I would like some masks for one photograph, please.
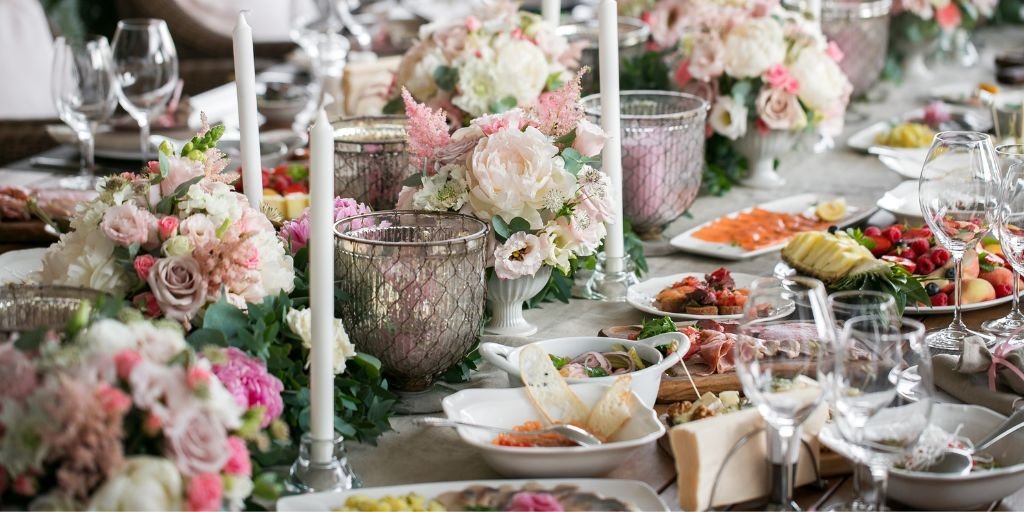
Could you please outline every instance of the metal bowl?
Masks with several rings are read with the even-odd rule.
[[[58,286],[10,285],[0,288],[0,338],[4,334],[42,329],[59,329],[64,327],[84,301],[94,301],[103,294],[93,289]]]

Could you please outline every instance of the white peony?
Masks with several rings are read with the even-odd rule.
[[[462,208],[468,197],[468,190],[466,182],[466,170],[464,166],[457,164],[449,164],[442,167],[434,176],[424,177],[422,181],[423,187],[414,197],[414,204],[416,208],[431,211],[457,211]]]
[[[508,38],[496,44],[496,53],[494,63],[496,78],[495,100],[500,100],[510,96],[515,98],[519,107],[534,104],[538,97],[543,91],[551,70],[543,52],[539,47],[525,40]]]
[[[488,219],[497,214],[508,222],[519,216],[528,221],[532,229],[540,229],[545,224],[540,212],[552,197],[570,198],[575,193],[576,178],[565,170],[563,161],[558,155],[558,149],[545,135],[535,128],[529,127],[523,131],[512,129],[502,130],[480,141],[471,155],[468,179],[470,193],[469,202],[479,218]]]
[[[334,319],[333,369],[336,374],[344,373],[346,360],[356,356],[356,351],[348,336],[341,319]],[[312,348],[311,341],[312,337],[311,310],[307,308],[299,310],[290,309],[286,315],[286,321],[291,331],[301,338],[304,346],[308,349]]]
[[[710,123],[715,132],[732,140],[735,140],[744,135],[747,129],[747,120],[748,110],[744,104],[735,101],[731,96],[721,96],[716,101],[710,112]]]
[[[451,101],[455,106],[465,111],[472,117],[478,117],[487,113],[491,110],[491,104],[500,97],[497,92],[498,80],[495,63],[484,59],[472,57],[457,64],[459,71],[457,88],[459,92]]]
[[[91,288],[117,296],[123,296],[129,287],[130,276],[114,257],[115,244],[94,226],[93,228],[63,234],[58,242],[51,246],[44,254],[41,269],[34,278],[44,284]]]
[[[181,510],[183,506],[184,487],[181,475],[173,463],[165,458],[149,456],[134,456],[125,458],[125,463],[120,472],[107,480],[93,495],[88,510],[117,510],[156,511]]]
[[[824,52],[814,48],[807,47],[800,51],[790,68],[790,74],[800,82],[798,97],[808,107],[815,110],[828,110],[838,103],[842,103],[844,107],[852,88],[851,84],[837,63]]]
[[[782,26],[771,17],[749,18],[731,29],[725,37],[725,57],[724,68],[726,73],[734,78],[756,78],[773,65],[782,63],[786,55],[787,46]]]

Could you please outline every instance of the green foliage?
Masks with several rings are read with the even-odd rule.
[[[599,159],[595,157],[587,157],[570,147],[568,147],[562,151],[562,155],[566,170],[575,176],[585,165],[589,165],[593,167],[600,167]]]
[[[504,219],[498,215],[494,215],[491,220],[492,227],[498,241],[502,243],[516,233],[521,232],[529,232],[531,229],[529,222],[524,218],[518,217],[513,218],[511,222],[506,223]]]
[[[634,265],[637,276],[640,277],[647,273],[649,269],[645,256],[642,241],[633,229],[630,220],[627,216],[624,220],[624,247],[625,251],[630,257]]]
[[[720,196],[729,191],[734,183],[738,182],[747,168],[747,160],[735,150],[731,141],[721,135],[715,134],[707,140],[705,152],[705,166],[702,184],[702,192],[709,195]]]
[[[398,96],[388,101],[382,108],[382,113],[388,115],[402,115],[405,113],[404,108],[404,104],[403,100],[401,96]]]
[[[517,99],[513,96],[507,96],[503,98],[492,103],[490,107],[491,112],[496,114],[505,112],[514,109],[517,105]]]
[[[889,264],[878,268],[887,269],[880,272],[867,272],[845,277],[834,283],[830,286],[830,290],[853,290],[876,291],[892,295],[896,303],[898,313],[902,315],[907,304],[921,303],[927,305],[931,304],[930,298],[919,280],[903,267],[895,264]]]
[[[848,235],[855,241],[859,244],[870,250],[874,249],[876,244],[874,240],[864,234],[860,228],[849,228],[845,230]]]
[[[665,55],[652,51],[647,51],[641,55],[630,59],[623,59],[620,68],[620,90],[671,90],[670,76],[671,72],[665,61]]]
[[[173,193],[162,198],[157,204],[155,208],[156,212],[166,215],[170,215],[173,211],[177,203],[187,194],[190,187],[202,180],[205,176],[201,175],[193,178],[183,183],[176,187]]]
[[[641,331],[638,336],[638,339],[647,339],[662,334],[674,332],[678,332],[678,328],[673,320],[669,317],[664,317],[647,321],[646,319],[642,321]]]
[[[546,80],[545,85],[545,91],[554,91],[562,88],[564,82],[561,77],[561,73],[557,72],[549,74]]]
[[[434,77],[435,81],[439,88],[445,91],[454,91],[458,80],[458,69],[451,67],[442,65],[435,68]]]
[[[457,363],[444,372],[441,378],[444,382],[451,383],[461,383],[468,382],[473,372],[477,370],[480,364],[481,356],[478,349],[479,345],[479,338],[468,353]]]

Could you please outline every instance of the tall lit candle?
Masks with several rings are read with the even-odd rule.
[[[313,462],[328,462],[332,457],[334,433],[334,376],[333,372],[334,270],[334,210],[333,133],[325,111],[321,108],[311,129],[310,140],[310,226],[309,241],[310,273],[310,297],[312,346],[310,355],[311,433],[313,444],[310,456]]]
[[[561,9],[560,0],[543,0],[541,8],[542,17],[544,21],[552,25],[557,26],[560,24],[560,13]]]
[[[602,128],[609,137],[602,154],[602,170],[611,179],[614,208],[612,220],[607,224],[608,233],[605,242],[605,253],[608,263],[607,272],[620,272],[624,270],[621,265],[624,254],[622,201],[622,173],[620,117],[618,34],[617,1],[613,0],[601,0],[599,7],[599,62]]]
[[[256,97],[255,67],[252,31],[242,10],[239,14],[233,33],[234,70],[236,83],[240,136],[240,161],[242,172],[242,181],[245,194],[251,206],[258,209],[262,201],[262,170],[260,156],[258,119]]]

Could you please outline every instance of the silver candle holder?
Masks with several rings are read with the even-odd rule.
[[[367,116],[342,119],[333,123],[335,146],[335,194],[341,197],[349,197],[366,204],[375,210],[387,210],[394,207],[404,180],[417,172],[410,163],[406,146],[407,138],[406,119],[399,116]]]
[[[587,21],[559,26],[557,30],[558,34],[566,38],[570,44],[582,41],[586,42],[580,60],[580,66],[587,66],[591,70],[582,78],[581,85],[582,91],[586,94],[597,92],[599,71],[598,44],[599,33],[598,20],[595,18]],[[618,23],[620,58],[628,59],[642,55],[644,51],[644,46],[650,35],[650,31],[646,24],[639,19],[619,16]]]

